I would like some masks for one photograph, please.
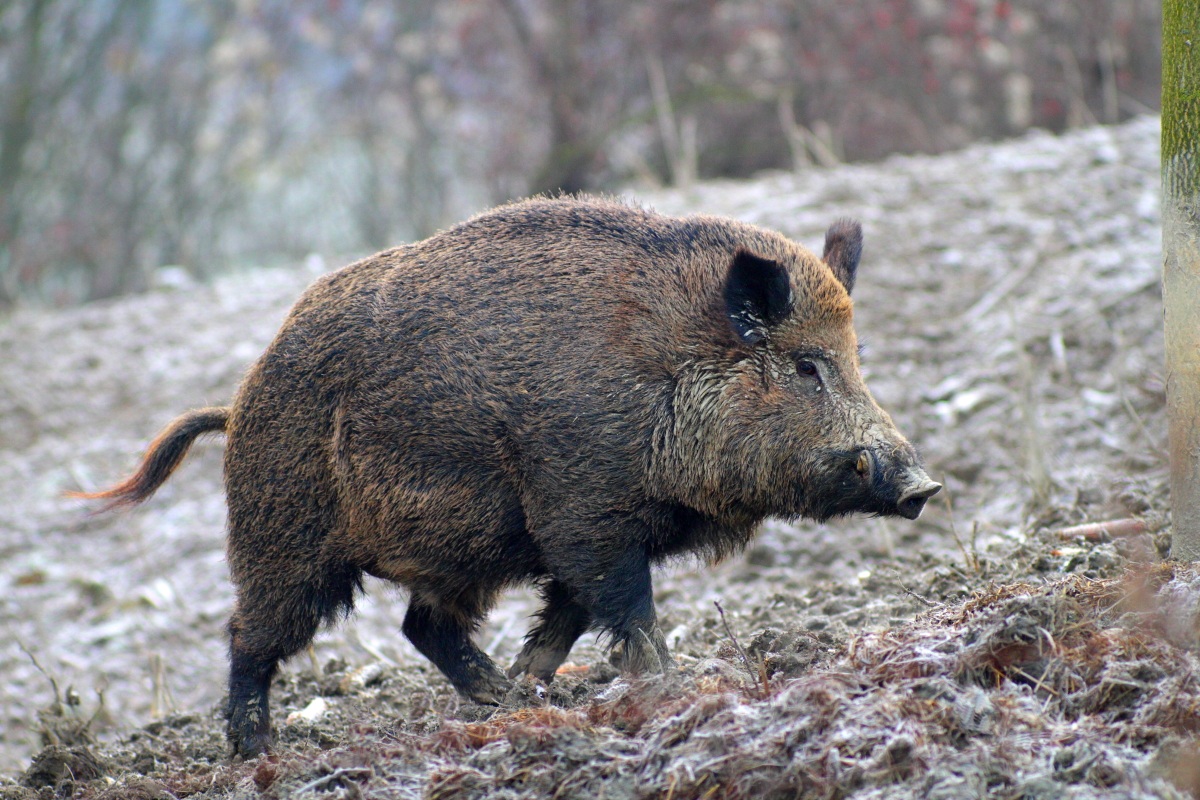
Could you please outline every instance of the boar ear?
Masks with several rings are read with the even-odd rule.
[[[725,284],[724,295],[726,310],[733,329],[745,343],[754,344],[765,338],[770,327],[784,320],[791,312],[794,300],[787,271],[779,262],[760,257],[744,250],[740,250],[734,255]]]
[[[823,259],[832,270],[834,274],[843,285],[848,293],[852,292],[855,283],[856,273],[862,250],[862,225],[856,220],[844,218],[834,222],[826,231]]]

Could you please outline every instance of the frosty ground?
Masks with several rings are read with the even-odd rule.
[[[220,441],[201,445],[152,501],[133,513],[92,517],[63,491],[98,487],[124,475],[160,427],[184,409],[226,402],[303,287],[324,268],[317,257],[291,270],[249,270],[198,286],[169,273],[152,293],[68,311],[20,311],[0,324],[0,662],[2,711],[0,795],[439,797],[1182,797],[1197,785],[1200,678],[1197,645],[1200,580],[1192,569],[1160,563],[1168,546],[1158,204],[1158,122],[1151,118],[1054,137],[1043,133],[944,155],[636,194],[663,213],[720,213],[777,229],[818,251],[825,226],[841,215],[863,220],[867,245],[855,296],[868,385],[948,488],[916,523],[854,518],[823,526],[769,522],[747,553],[718,565],[680,562],[656,573],[656,601],[682,668],[677,675],[640,682],[616,676],[595,638],[585,638],[549,690],[527,684],[509,709],[463,703],[398,633],[404,596],[372,582],[354,617],[288,666],[272,693],[280,744],[273,759],[229,764],[217,709],[225,676],[223,623],[233,599],[223,561]],[[534,607],[529,593],[513,592],[493,614],[479,641],[501,664],[512,661]],[[1131,519],[1113,533],[1062,534],[1073,525]]]

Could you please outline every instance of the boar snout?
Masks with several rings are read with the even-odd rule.
[[[899,516],[912,520],[919,518],[927,500],[942,489],[942,485],[932,480],[915,460],[899,456],[886,456],[871,447],[859,450],[854,462],[854,469],[871,488],[880,504],[879,513]]]
[[[911,520],[917,519],[921,513],[928,498],[938,493],[942,488],[941,484],[931,480],[920,468],[915,470],[916,484],[902,494],[897,503],[897,508],[899,515]]]

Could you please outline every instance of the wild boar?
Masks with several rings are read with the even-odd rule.
[[[402,631],[466,699],[497,704],[519,674],[550,681],[581,633],[596,628],[609,634],[627,671],[660,671],[672,665],[652,600],[651,564],[684,552],[718,559],[745,546],[765,516],[827,518],[854,512],[915,518],[940,486],[927,476],[915,451],[875,402],[861,378],[850,296],[862,248],[860,224],[842,219],[827,230],[823,259],[777,233],[715,216],[673,218],[608,200],[578,197],[530,200],[495,209],[417,243],[388,250],[320,278],[304,293],[227,408],[207,408],[180,416],[152,443],[137,472],[117,487],[90,495],[120,505],[144,501],[169,476],[199,434],[225,432],[225,481],[229,508],[228,561],[238,598],[230,622],[229,734],[235,756],[260,754],[272,742],[267,691],[279,662],[307,646],[320,625],[350,611],[364,573],[400,584],[411,593]],[[502,589],[527,582],[538,585],[545,603],[507,677],[470,638]]]

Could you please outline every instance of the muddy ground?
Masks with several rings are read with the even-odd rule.
[[[1200,792],[1200,573],[1161,561],[1169,547],[1161,322],[1157,120],[1054,136],[1040,134],[954,153],[639,195],[659,211],[727,214],[778,229],[818,250],[827,223],[844,214],[863,219],[867,245],[855,297],[868,383],[948,488],[916,523],[855,518],[824,526],[769,522],[747,553],[715,566],[685,562],[658,571],[655,597],[682,669],[669,677],[635,682],[616,675],[594,637],[586,637],[550,688],[526,685],[504,710],[462,702],[398,633],[404,598],[372,582],[353,620],[320,636],[313,654],[288,664],[272,692],[280,746],[270,759],[229,764],[217,709],[225,678],[223,621],[232,600],[223,562],[219,440],[202,446],[153,500],[132,513],[92,517],[63,491],[100,486],[126,473],[158,428],[183,409],[225,402],[304,285],[325,268],[318,257],[292,270],[249,270],[201,287],[170,271],[145,295],[68,311],[23,311],[0,323],[0,715],[0,797],[504,797],[718,798],[722,797],[995,798],[1188,797]],[[528,592],[507,596],[478,638],[504,664],[516,654],[533,605]],[[1071,527],[1104,520],[1125,520],[1111,532]]]

